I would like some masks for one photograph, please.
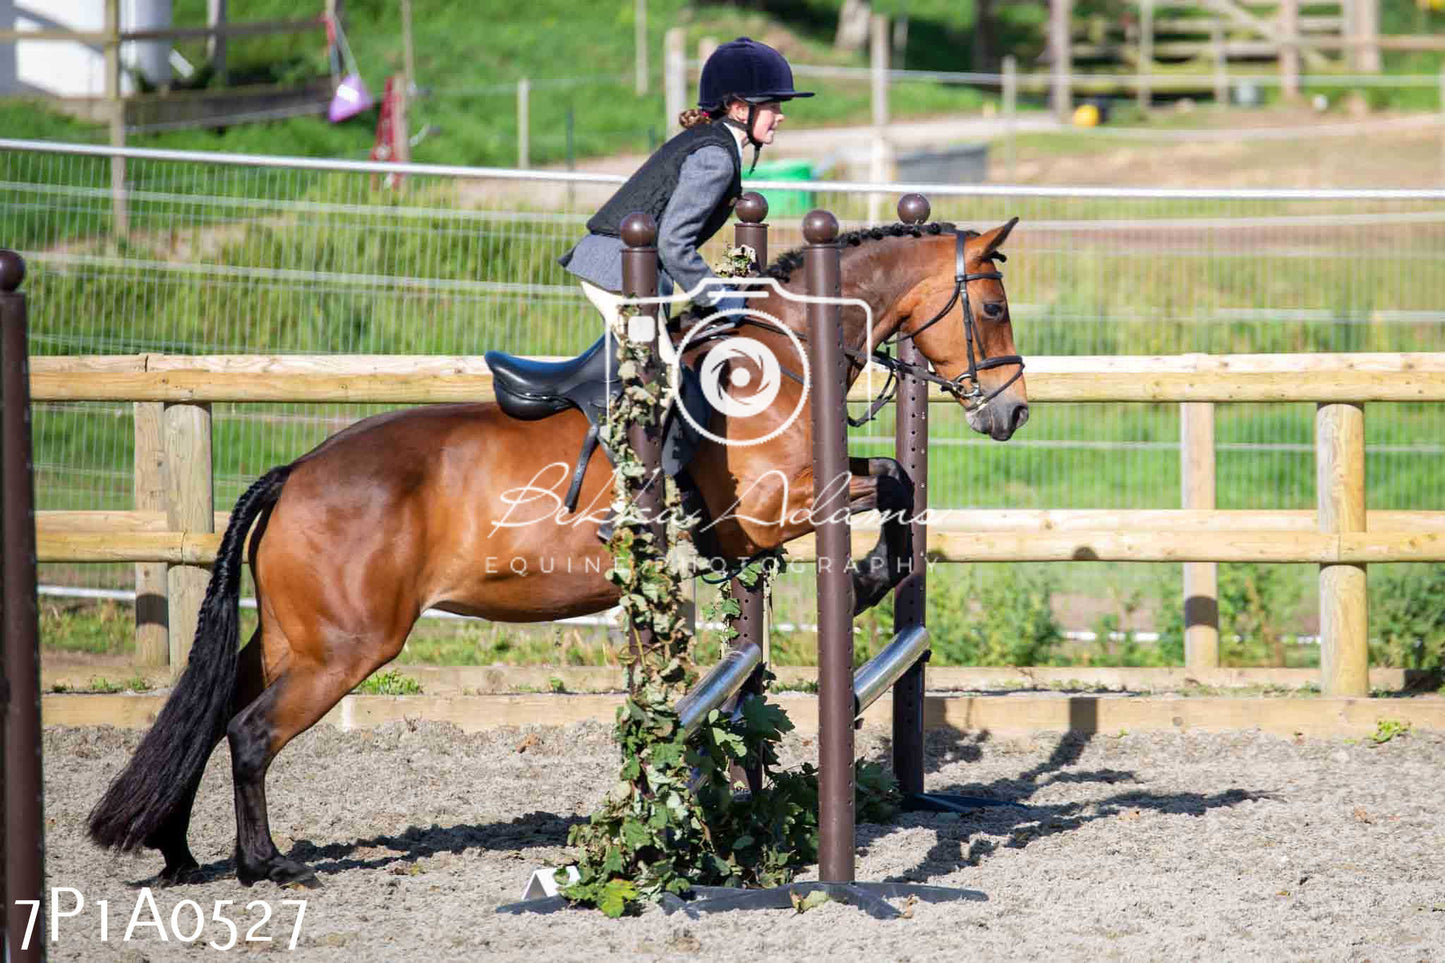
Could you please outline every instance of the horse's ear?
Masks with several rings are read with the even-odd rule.
[[[1003,225],[981,235],[975,242],[978,246],[977,258],[981,261],[996,256],[997,252],[1020,219],[1016,216]]]

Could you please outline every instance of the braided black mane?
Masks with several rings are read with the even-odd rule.
[[[898,223],[861,229],[841,234],[837,240],[838,245],[857,246],[866,241],[873,241],[891,237],[909,236],[913,237],[932,236],[958,231],[952,222],[934,222],[923,225]],[[792,273],[803,265],[803,248],[796,248],[781,255],[763,272],[763,276],[775,278],[784,283],[789,281]],[[979,233],[969,230],[963,230],[964,237],[977,237]]]

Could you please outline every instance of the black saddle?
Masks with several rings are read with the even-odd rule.
[[[589,425],[564,503],[568,512],[574,512],[587,466],[600,441],[599,428],[612,400],[620,396],[623,385],[617,377],[617,345],[610,332],[576,358],[559,362],[541,362],[494,351],[487,352],[484,358],[493,375],[494,391],[499,405],[506,414],[520,420],[540,420],[574,407],[588,418]],[[691,423],[672,406],[664,416],[662,466],[667,475],[678,479],[683,485],[685,505],[696,501],[696,491],[685,471],[702,438]],[[693,368],[682,367],[680,399],[692,422],[706,426],[712,411]],[[604,525],[601,534],[605,542],[610,536],[611,523]],[[602,445],[610,461],[616,463],[612,452]]]
[[[586,412],[594,406],[605,412],[609,397],[620,393],[621,385],[616,378],[616,347],[609,333],[574,359],[557,362],[543,362],[494,351],[485,352],[485,360],[493,375],[497,401],[505,413],[520,420],[538,420],[574,407]]]

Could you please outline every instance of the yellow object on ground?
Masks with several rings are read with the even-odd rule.
[[[1098,108],[1092,104],[1084,104],[1075,109],[1072,118],[1073,125],[1081,127],[1093,127],[1098,125],[1100,117]]]

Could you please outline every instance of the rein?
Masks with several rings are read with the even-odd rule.
[[[965,235],[956,231],[955,287],[949,300],[939,312],[913,332],[899,335],[874,350],[871,355],[856,349],[844,348],[843,352],[852,365],[861,369],[871,362],[888,371],[888,379],[878,397],[874,399],[865,415],[858,419],[848,416],[850,426],[859,427],[873,420],[884,405],[893,399],[902,376],[937,385],[960,401],[968,412],[979,412],[1023,375],[1024,359],[1018,355],[1004,355],[990,358],[983,352],[967,291],[967,282],[986,279],[1002,280],[1002,274],[997,271],[967,273],[965,266]],[[896,359],[886,350],[889,345],[916,338],[924,331],[945,318],[956,304],[960,304],[968,358],[968,370],[953,379],[942,378],[925,366]],[[1003,384],[985,395],[978,379],[978,372],[1015,364],[1018,370]],[[697,344],[725,336],[726,331],[748,324],[778,333],[785,333],[785,329],[766,321],[743,315],[726,329],[704,335]],[[780,372],[801,384],[803,377],[780,365]],[[804,332],[790,332],[802,342],[809,340]],[[976,354],[974,345],[977,340],[980,346]]]

